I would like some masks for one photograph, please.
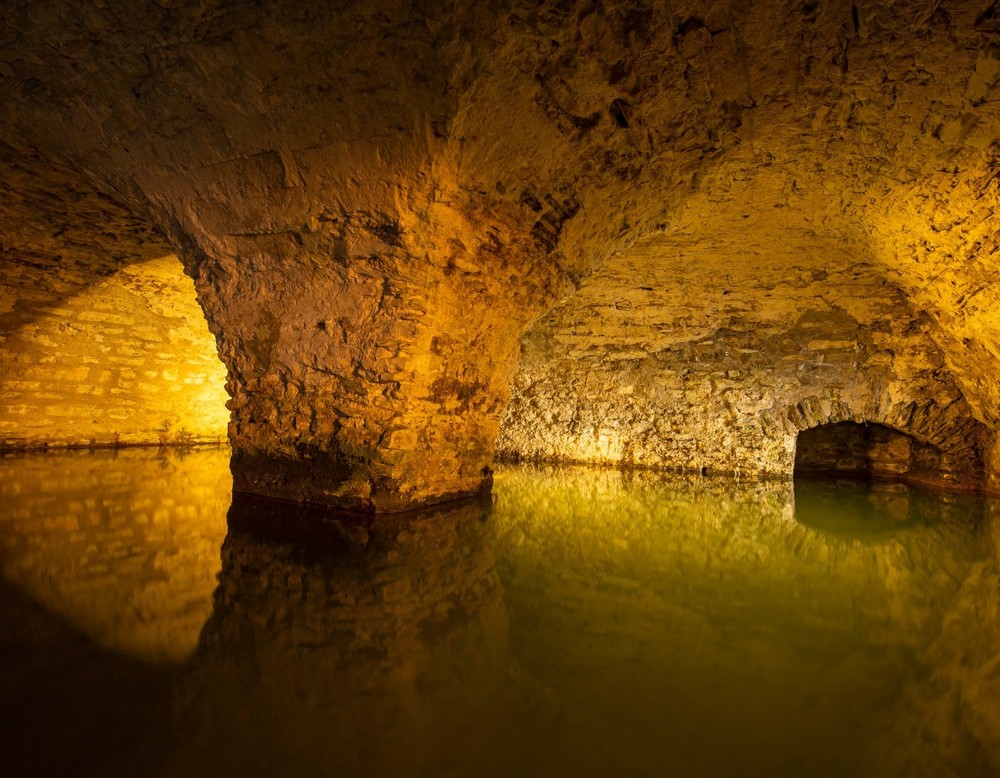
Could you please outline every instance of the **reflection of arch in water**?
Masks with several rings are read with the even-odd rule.
[[[796,478],[794,484],[795,518],[800,524],[835,535],[864,539],[874,539],[891,536],[897,532],[923,525],[930,518],[922,511],[918,500],[910,488],[901,484],[891,484],[880,487],[841,479]]]
[[[941,497],[913,488],[908,484],[931,484],[937,486],[977,486],[982,480],[982,463],[976,448],[968,442],[949,451],[915,435],[908,434],[885,424],[837,421],[801,430],[797,435],[794,468],[795,517],[799,523],[837,535],[870,539],[889,536],[899,531],[943,520]]]

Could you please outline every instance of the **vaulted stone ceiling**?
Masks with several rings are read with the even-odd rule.
[[[66,196],[68,175],[119,204],[135,227],[164,235],[192,277],[229,374],[236,487],[250,492],[386,510],[474,491],[483,485],[526,335],[524,364],[501,443],[507,453],[770,471],[788,466],[796,429],[823,421],[876,416],[942,446],[992,448],[1000,412],[996,173],[1000,168],[1000,6],[987,0],[868,2],[487,2],[227,3],[208,2],[4,3],[0,25],[1,133],[7,170],[32,170],[33,207],[98,242],[103,228]],[[1,205],[5,250],[48,251],[23,241],[24,210],[15,196]],[[598,310],[614,304],[646,313],[609,321]]]

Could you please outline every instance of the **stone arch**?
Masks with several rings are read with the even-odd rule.
[[[979,247],[992,244],[994,123],[976,120],[962,88],[983,42],[975,12],[932,16],[913,29],[904,4],[869,18],[873,29],[909,29],[908,44],[853,30],[852,83],[877,85],[862,111],[853,89],[844,89],[844,29],[839,11],[803,16],[798,7],[722,2],[706,17],[681,22],[669,9],[595,9],[591,3],[546,4],[523,18],[505,5],[458,4],[444,25],[418,3],[405,14],[392,3],[298,9],[136,7],[127,14],[64,3],[45,14],[19,10],[4,50],[22,90],[4,113],[3,139],[46,150],[143,206],[185,253],[229,369],[238,490],[384,511],[466,495],[488,485],[488,469],[515,366],[519,333],[615,252],[663,230],[687,257],[636,290],[635,312],[655,308],[643,333],[608,300],[596,300],[595,324],[612,308],[619,333],[605,354],[623,370],[604,368],[583,332],[571,331],[565,361],[591,361],[575,375],[600,402],[576,403],[563,380],[529,387],[515,410],[524,439],[503,441],[506,449],[714,469],[781,470],[789,457],[756,452],[785,445],[784,427],[771,436],[755,425],[763,408],[779,407],[804,388],[852,386],[862,369],[875,374],[870,386],[936,372],[941,361],[913,359],[904,345],[897,366],[884,334],[902,335],[899,303],[871,293],[886,278],[917,299],[914,309],[960,325],[938,336],[978,418],[996,426],[994,329]],[[691,268],[709,281],[701,301],[654,299]],[[932,79],[916,78],[906,50],[934,51]],[[734,304],[735,291],[761,281],[783,289],[779,306],[763,283],[755,300]],[[917,124],[897,109],[897,88],[931,119]],[[73,30],[72,58],[52,42],[52,29]],[[989,111],[988,86],[975,75],[968,92]],[[885,272],[876,280],[857,260],[874,252]],[[779,379],[761,389],[742,380],[768,372]],[[814,337],[817,322],[829,324],[837,337]],[[873,232],[891,238],[866,253]],[[377,52],[378,68],[357,70]],[[902,205],[883,215],[886,200]]]
[[[847,425],[874,425],[906,437],[916,443],[913,461],[899,476],[904,480],[929,482],[941,485],[978,486],[982,484],[983,472],[982,445],[985,426],[973,417],[963,399],[943,404],[934,399],[904,401],[875,396],[861,403],[851,403],[813,395],[790,405],[785,412],[789,458],[787,473],[795,473],[800,434],[809,430],[840,427],[845,430]]]
[[[0,294],[0,448],[27,449],[58,447],[218,443],[225,440],[228,422],[226,375],[193,285],[173,250],[152,225],[99,191],[71,169],[33,153],[0,144],[0,169],[4,171],[0,212],[0,260],[3,270]]]

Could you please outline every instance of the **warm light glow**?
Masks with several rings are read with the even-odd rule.
[[[137,449],[118,451],[72,451],[26,454],[0,459],[0,573],[4,581],[76,627],[101,646],[151,662],[182,662],[195,650],[202,627],[210,615],[231,493],[228,446],[191,450],[176,449]]]
[[[127,267],[106,280],[63,302],[43,309],[43,314],[0,343],[0,388],[5,400],[0,407],[0,444],[18,447],[49,445],[98,445],[217,442],[226,438],[229,415],[225,388],[226,372],[197,301],[194,287],[176,256],[172,255]]]
[[[621,439],[617,432],[612,430],[599,430],[589,435],[565,439],[565,458],[570,461],[607,462],[618,462],[622,457],[622,446]]]
[[[992,379],[1000,353],[1000,290],[994,280],[1000,269],[1000,255],[995,253],[997,192],[992,151],[986,151],[993,136],[986,137],[988,123],[974,128],[974,138],[963,156],[922,175],[908,186],[878,197],[879,208],[869,211],[868,237],[874,257],[889,279],[907,293],[915,310],[926,311],[934,340],[939,343],[948,366],[978,418],[989,423],[1000,419],[1000,384]],[[961,168],[963,176],[953,176]]]

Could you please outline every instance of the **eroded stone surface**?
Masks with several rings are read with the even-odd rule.
[[[695,233],[651,241],[617,257],[585,283],[579,292],[542,320],[524,339],[522,364],[499,444],[504,455],[543,459],[614,462],[731,472],[791,474],[797,431],[820,424],[848,420],[881,422],[940,448],[957,463],[975,461],[982,428],[946,368],[925,316],[910,312],[905,297],[874,270],[834,243],[792,243],[777,236],[765,246],[745,245],[720,237],[712,222],[699,224]]]
[[[173,252],[170,245],[155,229],[119,203],[102,194],[80,173],[41,154],[0,143],[0,266],[3,272],[0,288],[0,333],[6,334],[32,321],[44,308],[57,305],[133,263],[160,258]]]
[[[998,420],[996,274],[997,10],[978,2],[848,2],[576,3],[372,2],[306,6],[279,1],[254,7],[212,2],[89,6],[65,2],[5,10],[0,57],[5,88],[0,110],[6,142],[66,162],[168,237],[191,273],[230,375],[237,489],[384,510],[474,491],[483,486],[525,327],[608,259],[651,234],[688,242],[694,263],[662,266],[651,287],[697,296],[721,279],[720,265],[696,260],[719,238],[738,277],[771,253],[769,300],[784,313],[705,316],[720,345],[751,349],[768,358],[737,360],[705,352],[727,374],[713,389],[662,376],[667,391],[712,397],[692,421],[694,397],[645,403],[643,439],[668,414],[683,429],[674,448],[642,440],[632,458],[757,470],[786,470],[791,457],[789,407],[817,419],[865,417],[895,425],[914,412],[931,440],[976,438],[973,419],[993,428]],[[584,459],[626,457],[610,440],[593,448],[524,410],[524,396],[502,446],[523,453],[577,451]],[[592,389],[617,391],[630,385],[620,351],[603,354],[597,338]],[[841,364],[844,383],[793,372],[795,361]],[[854,313],[852,269],[883,310]],[[594,294],[633,302],[637,284],[622,278]],[[684,441],[704,432],[739,454],[723,456]],[[519,385],[544,394],[531,354]],[[839,350],[854,322],[875,332]],[[685,336],[648,332],[650,342],[698,343]],[[823,338],[808,337],[816,318],[834,317]],[[754,372],[749,383],[728,376],[730,369]],[[576,371],[557,390],[581,386]],[[737,414],[731,424],[716,424],[718,413]],[[607,409],[616,424],[629,413]]]

